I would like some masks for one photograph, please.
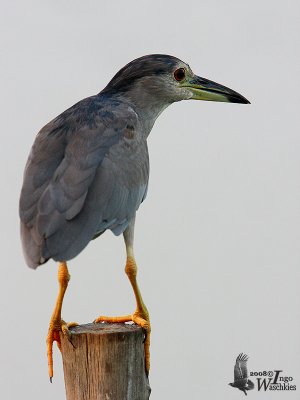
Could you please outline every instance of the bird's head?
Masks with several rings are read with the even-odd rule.
[[[156,119],[166,107],[174,102],[191,99],[213,101],[249,104],[247,99],[238,93],[224,86],[194,74],[189,65],[177,58],[167,55],[154,54],[141,57],[132,61],[120,70],[112,79],[106,87],[100,94],[106,94],[111,95],[120,100],[130,102],[133,107],[143,120],[146,131],[150,131]]]
[[[168,105],[176,101],[191,99],[213,101],[239,103],[246,104],[250,102],[244,97],[231,89],[212,81],[198,76],[194,74],[189,65],[179,59],[169,55],[154,54],[141,57],[132,61],[120,70],[111,80],[103,92],[114,92],[124,96],[128,95],[132,97],[140,103],[142,102],[151,107],[152,102]]]

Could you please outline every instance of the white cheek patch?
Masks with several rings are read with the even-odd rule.
[[[183,91],[184,99],[188,100],[193,98],[193,94],[192,90],[188,89],[189,88],[184,88]]]

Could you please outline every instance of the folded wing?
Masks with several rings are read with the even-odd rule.
[[[98,97],[86,99],[72,107],[47,125],[39,132],[32,149],[25,170],[20,202],[21,234],[24,252],[28,265],[34,268],[51,258],[58,260],[67,260],[76,256],[96,234],[110,228],[117,234],[121,233],[126,227],[145,195],[147,187],[149,168],[147,146],[139,130],[135,113],[119,104],[110,105],[106,102],[105,110],[98,101]]]

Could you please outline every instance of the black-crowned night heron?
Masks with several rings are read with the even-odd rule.
[[[50,324],[47,339],[47,350],[50,379],[53,375],[52,345],[55,340],[60,348],[59,331],[68,334],[68,325],[61,318],[62,301],[70,278],[66,262],[77,256],[89,242],[109,229],[116,235],[123,233],[126,247],[127,259],[125,270],[133,289],[136,300],[136,309],[133,314],[120,317],[99,317],[95,321],[121,322],[132,321],[143,327],[147,332],[145,343],[145,355],[146,371],[150,366],[150,323],[148,311],[144,303],[136,280],[137,268],[133,250],[134,228],[136,211],[146,197],[149,174],[149,163],[147,145],[147,138],[157,118],[164,109],[174,102],[191,99],[238,103],[250,103],[244,97],[231,89],[195,75],[187,64],[177,58],[167,55],[147,55],[131,62],[119,71],[99,94],[82,100],[58,116],[41,129],[34,142],[25,170],[20,202],[21,235],[26,261],[30,268],[35,268],[51,259],[59,262],[58,278],[59,282],[59,293]]]

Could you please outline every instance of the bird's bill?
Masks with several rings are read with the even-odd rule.
[[[191,99],[200,100],[212,101],[250,104],[250,103],[245,97],[231,89],[222,85],[204,78],[198,76],[194,76],[189,82],[185,82],[183,86],[190,89],[192,93]]]

